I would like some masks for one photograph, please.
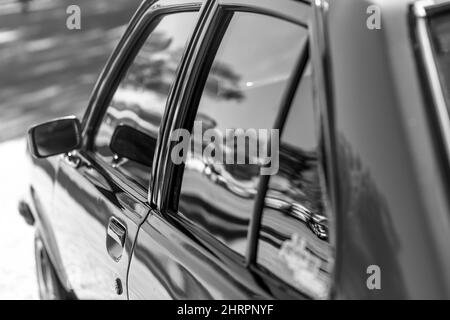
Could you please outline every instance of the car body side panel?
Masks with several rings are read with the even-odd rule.
[[[162,157],[158,158],[159,174],[156,184],[158,188],[153,194],[153,199],[158,208],[146,220],[140,229],[133,253],[128,277],[129,299],[158,299],[162,298],[185,299],[255,299],[273,298],[274,296],[258,276],[246,267],[243,257],[238,258],[229,249],[203,234],[185,220],[181,220],[176,213],[167,213],[165,200],[172,198],[171,190],[164,189],[168,187],[167,178],[171,160],[168,156],[168,141],[162,143]],[[207,26],[194,37],[197,41],[191,49],[191,61],[185,68],[190,71],[185,73],[180,81],[180,95],[171,105],[175,120],[164,124],[164,132],[167,136],[177,119],[183,117],[179,114],[187,108],[186,100],[196,82],[195,78],[204,61],[202,60],[207,53],[203,51],[205,46],[207,30],[218,4],[251,11],[256,10],[295,20],[308,17],[309,7],[303,3],[297,3],[292,7],[283,5],[295,3],[290,1],[281,1],[276,4],[270,1],[212,1],[216,4],[205,19]],[[287,8],[295,8],[290,13],[286,14]]]
[[[58,160],[56,157],[47,159],[35,159],[30,157],[31,166],[30,175],[30,186],[27,192],[27,201],[34,217],[36,222],[35,226],[43,240],[47,251],[58,275],[62,283],[66,290],[70,291],[71,288],[67,280],[67,276],[63,266],[58,245],[55,238],[54,227],[51,223],[48,218],[53,209],[53,197],[54,181],[58,165]]]
[[[57,173],[54,194],[54,207],[52,212],[49,216],[60,251],[62,262],[70,284],[77,296],[82,299],[127,299],[126,280],[130,256],[139,225],[147,214],[149,210],[145,197],[136,196],[124,186],[87,157],[79,156],[82,160],[77,168],[69,167],[61,157],[60,167]],[[117,262],[108,254],[107,241],[107,227],[111,217],[117,218],[126,228],[126,237],[121,259]],[[122,282],[123,293],[118,294],[115,289],[117,278]]]
[[[162,218],[159,214],[154,212],[148,218],[141,227],[131,262],[128,281],[130,299],[263,299],[267,297],[257,281],[246,268],[235,265],[226,257],[220,256],[207,249],[172,224],[167,222],[168,217]]]
[[[334,116],[340,203],[336,213],[339,221],[338,246],[338,270],[336,288],[338,298],[449,298],[448,255],[449,231],[447,196],[443,192],[443,183],[446,179],[440,173],[430,126],[421,94],[421,89],[413,53],[408,21],[408,1],[364,1],[340,0],[330,2],[327,15],[328,51],[330,62],[329,76],[332,84],[330,109]],[[371,30],[366,25],[368,17],[367,8],[371,5],[377,5],[381,10],[382,28]],[[369,290],[367,268],[372,265],[380,266],[381,275],[381,290]]]

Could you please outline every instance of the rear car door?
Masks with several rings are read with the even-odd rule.
[[[129,295],[131,299],[175,298],[180,299],[240,299],[282,297],[286,298],[314,296],[315,291],[297,290],[279,280],[272,281],[254,265],[258,262],[264,266],[265,261],[256,261],[258,243],[264,241],[260,250],[267,251],[266,240],[278,250],[282,241],[290,240],[292,230],[281,230],[281,235],[264,231],[259,242],[260,217],[269,180],[260,176],[260,164],[250,164],[248,156],[244,164],[216,162],[205,151],[208,138],[202,134],[211,129],[223,137],[227,135],[226,130],[235,128],[265,130],[282,128],[292,94],[298,86],[299,76],[305,71],[308,54],[308,33],[306,24],[310,9],[308,5],[292,1],[237,1],[220,0],[214,2],[209,11],[208,21],[193,52],[197,58],[180,84],[185,94],[171,106],[172,122],[164,124],[164,138],[158,154],[160,168],[153,199],[156,206],[140,229],[131,261],[129,276]],[[311,176],[298,184],[309,183],[315,187],[312,205],[308,205],[309,198],[300,189],[290,192],[311,210],[321,210],[320,195],[315,169],[317,158],[314,150],[296,163],[291,148],[286,148],[281,178],[273,178],[280,184],[269,188],[272,202],[270,206],[275,209],[285,200],[291,203],[275,212],[275,217],[290,214],[293,218],[280,222],[281,228],[295,220],[295,214],[288,207],[293,204],[286,190],[290,188],[287,178],[295,170],[302,171]],[[173,132],[179,128],[189,130],[191,141],[183,164],[176,164],[172,157],[177,144],[171,141]],[[223,153],[223,158],[234,151],[234,158],[242,157],[235,141],[232,145],[214,150]],[[312,238],[322,241],[308,226],[306,219],[297,223],[298,233],[312,233]],[[311,120],[309,107],[303,114],[306,123]],[[329,280],[327,272],[323,281],[317,284],[328,286]],[[200,133],[200,149],[191,146],[198,143],[196,133]],[[268,145],[262,136],[258,136],[258,144]],[[322,246],[326,248],[327,237],[324,233]],[[310,123],[307,131],[313,130],[314,125]],[[320,231],[321,226],[310,223]],[[281,237],[273,241],[267,237]],[[317,221],[324,217],[317,214]],[[283,280],[290,281],[283,273]],[[296,207],[301,213],[301,204]],[[314,139],[308,136],[302,140]]]
[[[78,297],[84,299],[127,299],[126,282],[130,256],[138,229],[150,210],[148,200],[154,167],[153,157],[159,134],[159,128],[183,53],[196,25],[199,4],[189,4],[179,7],[159,5],[154,8],[144,4],[132,22],[125,36],[109,63],[98,85],[99,90],[94,91],[94,104],[85,121],[85,143],[80,150],[60,157],[54,192],[54,205],[50,218],[68,283]]]

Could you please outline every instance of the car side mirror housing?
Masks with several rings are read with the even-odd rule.
[[[31,127],[28,132],[28,143],[31,154],[37,158],[44,158],[68,152],[79,148],[81,144],[81,125],[79,120],[75,117],[71,116],[50,121]]]
[[[146,166],[151,167],[153,162],[153,157],[156,146],[156,139],[128,125],[119,125],[115,130],[111,140],[110,147],[111,151],[121,158],[125,158],[136,162]]]

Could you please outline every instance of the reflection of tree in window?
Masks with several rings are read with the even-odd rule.
[[[140,150],[142,145],[148,145],[147,149],[141,151],[153,154],[158,136],[160,123],[166,106],[168,96],[176,76],[176,72],[189,37],[195,25],[198,13],[194,11],[165,15],[153,29],[129,67],[124,77],[118,87],[106,112],[96,136],[94,145],[96,153],[105,161],[132,180],[145,187],[149,185],[151,171],[149,166],[113,153],[110,148],[111,138],[118,127],[125,126],[130,127],[145,135],[135,135],[135,137],[142,137],[142,141],[130,142],[130,146],[136,145],[140,147],[132,150]],[[146,155],[146,160],[153,156]]]
[[[199,103],[196,120],[208,119],[208,128],[216,130],[224,139],[228,129],[264,129],[269,130],[273,128],[286,87],[307,37],[307,30],[295,24],[265,15],[245,12],[235,12],[220,43],[213,62]],[[259,180],[260,166],[249,162],[256,157],[249,154],[249,139],[245,143],[242,148],[238,148],[237,140],[233,143],[222,148],[224,162],[232,151],[235,159],[233,164],[216,163],[211,159],[192,153],[188,154],[184,170],[178,208],[179,213],[241,255],[245,254],[249,220],[253,211],[255,197]],[[245,159],[245,164],[237,164],[238,153],[240,159]],[[211,141],[203,141],[204,147]],[[261,163],[260,158],[255,163]],[[242,134],[235,131],[233,134]],[[255,140],[262,138],[257,136]]]
[[[214,99],[231,100],[233,99],[239,101],[243,100],[245,97],[243,90],[239,87],[242,76],[238,74],[227,64],[223,62],[218,61],[213,64],[211,68],[210,73],[206,82],[204,94],[208,95]]]
[[[184,49],[183,47],[171,48],[173,39],[163,32],[156,32],[151,35],[151,40],[145,43],[140,53],[136,58],[126,77],[122,83],[125,86],[131,86],[143,90],[151,90],[165,96],[169,91],[172,84],[172,80],[175,75],[179,60]]]
[[[323,298],[327,296],[331,281],[331,272],[334,261],[333,247],[329,241],[329,231],[328,221],[323,200],[324,195],[320,181],[318,150],[312,94],[311,72],[309,65],[303,76],[287,118],[283,133],[281,137],[279,157],[279,170],[277,174],[270,177],[263,210],[258,245],[257,264],[261,267],[307,294],[315,298]]]

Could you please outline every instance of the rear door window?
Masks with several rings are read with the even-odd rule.
[[[203,90],[196,115],[193,133],[200,132],[201,146],[199,151],[190,149],[186,160],[179,200],[178,210],[179,214],[238,254],[244,256],[246,252],[248,227],[253,212],[260,179],[260,164],[250,153],[245,136],[244,148],[240,148],[238,140],[230,138],[230,130],[238,129],[247,130],[269,130],[274,127],[283,97],[307,39],[307,30],[302,26],[277,18],[260,14],[245,12],[234,12],[217,51]],[[213,159],[205,150],[211,139],[203,134],[207,130],[221,137],[215,152],[222,154],[222,160]],[[267,136],[257,135],[256,139],[258,143],[267,144]],[[239,164],[239,158],[245,160]]]
[[[334,249],[330,242],[330,219],[327,215],[324,203],[324,190],[320,178],[317,130],[313,105],[313,97],[311,73],[311,69],[309,65],[305,71],[289,111],[280,143],[280,167],[278,173],[270,177],[263,210],[257,253],[257,263],[259,268],[313,298],[326,298],[329,292],[331,281],[331,273],[334,261]]]

